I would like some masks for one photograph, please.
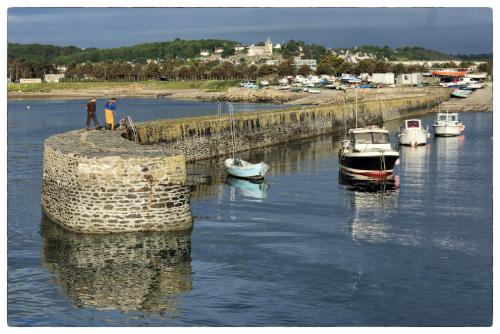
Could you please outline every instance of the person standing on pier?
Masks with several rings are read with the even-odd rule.
[[[116,98],[111,98],[105,105],[105,119],[106,129],[111,130],[109,129],[114,130],[115,128],[115,124],[114,120],[116,109]]]
[[[86,130],[90,130],[89,127],[91,120],[92,120],[96,129],[100,128],[96,115],[96,100],[97,99],[93,98],[88,101],[88,102],[86,106],[87,115],[86,126]]]

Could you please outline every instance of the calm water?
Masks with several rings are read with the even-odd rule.
[[[339,176],[337,158],[338,138],[327,136],[244,153],[241,158],[265,161],[272,167],[265,182],[258,184],[227,178],[223,170],[223,159],[208,160],[187,166],[191,187],[194,224],[192,232],[179,234],[137,233],[103,236],[84,236],[70,233],[43,218],[40,209],[40,189],[43,140],[52,134],[80,127],[84,123],[83,101],[8,101],[8,319],[11,326],[150,326],[293,325],[297,326],[384,325],[487,325],[491,323],[492,297],[492,114],[481,113],[461,114],[466,126],[465,135],[455,138],[432,138],[428,147],[402,148],[396,182],[388,184],[358,184]],[[216,104],[139,99],[121,99],[120,111],[140,120],[216,113]],[[241,105],[236,110],[252,110],[271,106]],[[423,117],[424,124],[432,124],[432,116]],[[400,126],[397,122],[386,126],[395,130]]]

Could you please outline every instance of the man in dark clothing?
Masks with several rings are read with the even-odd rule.
[[[89,127],[91,119],[93,120],[96,129],[100,128],[99,124],[97,120],[96,113],[96,99],[92,98],[93,99],[90,99],[86,106],[87,114],[86,129],[89,130]]]

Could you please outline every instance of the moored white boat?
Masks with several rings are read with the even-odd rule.
[[[398,140],[401,145],[406,145],[413,146],[426,145],[428,137],[430,139],[430,133],[427,129],[422,128],[420,119],[411,119],[409,120],[405,120],[405,126],[401,128],[398,134],[397,133]]]
[[[433,124],[434,131],[436,136],[446,136],[444,137],[453,136],[459,136],[464,129],[465,129],[465,125],[458,119],[458,113],[441,113],[441,112],[437,114],[436,119]]]
[[[235,133],[233,105],[231,103],[225,102],[228,104],[231,124],[232,157],[225,160],[225,167],[227,172],[231,175],[239,178],[252,179],[262,179],[265,175],[269,169],[269,166],[263,162],[258,163],[254,164],[235,157]]]
[[[393,169],[399,157],[399,152],[392,149],[389,139],[388,130],[374,126],[370,126],[363,128],[357,128],[349,130],[350,139],[342,141],[342,148],[338,151],[340,170],[350,174],[356,174],[363,177],[372,178],[389,178],[393,176]]]
[[[229,158],[225,160],[225,164],[226,170],[230,175],[241,178],[256,179],[262,179],[265,175],[269,169],[269,166],[263,162],[258,163],[254,164],[237,158]]]

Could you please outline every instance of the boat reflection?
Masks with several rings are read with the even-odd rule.
[[[233,188],[236,188],[241,196],[254,198],[259,199],[265,199],[267,196],[269,185],[263,180],[246,180],[228,176],[225,181],[226,184]]]
[[[192,290],[191,275],[191,231],[182,233],[123,233],[99,235],[79,234],[66,230],[44,217],[41,223],[42,246],[41,255],[43,264],[54,276],[64,295],[78,307],[88,307],[101,310],[138,311],[153,313],[176,313],[180,295]]]
[[[348,190],[351,190],[351,193],[379,193],[383,194],[387,192],[396,191],[399,187],[399,175],[393,175],[392,177],[384,179],[378,178],[371,178],[364,176],[353,174],[347,173],[344,171],[339,171],[339,184]]]
[[[352,211],[352,218],[348,223],[348,230],[353,240],[362,240],[372,242],[386,242],[390,237],[390,227],[386,222],[387,218],[393,210],[397,208],[399,204],[399,176],[395,175],[392,179],[387,180],[371,179],[361,179],[343,172],[339,172],[339,183],[341,187],[347,191],[348,204]]]
[[[423,181],[429,171],[431,153],[433,144],[429,143],[424,146],[413,147],[401,146],[400,149],[400,169],[401,176],[403,176],[409,181],[405,184],[412,186],[416,186],[423,187]]]

